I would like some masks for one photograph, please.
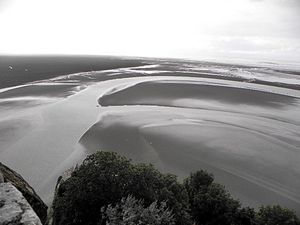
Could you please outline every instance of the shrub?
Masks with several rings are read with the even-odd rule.
[[[262,206],[257,213],[256,219],[258,225],[300,225],[300,221],[299,220],[293,211],[285,208],[281,208],[283,207],[277,205],[273,206]]]
[[[251,209],[242,209],[239,201],[235,200],[230,196],[229,192],[225,190],[224,186],[214,183],[213,175],[202,170],[191,174],[186,180],[185,178],[184,184],[188,192],[191,210],[191,214],[196,224],[211,225],[216,225],[220,224],[225,225],[241,224],[245,225],[248,224],[252,224],[254,217],[254,209],[252,213]]]
[[[53,204],[53,225],[130,225],[134,224],[163,225],[189,225],[193,224],[200,225],[280,225],[300,225],[299,220],[293,211],[277,206],[271,206],[261,207],[257,213],[253,208],[242,208],[238,200],[233,199],[225,187],[214,182],[213,175],[201,170],[193,173],[180,184],[174,174],[162,174],[151,165],[141,164],[134,165],[124,157],[112,152],[98,152],[87,157],[81,165],[75,169],[70,178],[59,185]]]
[[[66,225],[79,224],[93,225],[97,223],[99,219],[99,213],[102,206],[118,202],[122,197],[127,195],[128,184],[131,178],[131,165],[129,160],[114,153],[104,152],[98,152],[95,154],[91,155],[86,158],[80,167],[79,167],[73,172],[71,177],[61,184],[58,190],[57,195],[54,201],[54,224]]]
[[[136,165],[131,164],[129,160],[112,152],[98,152],[87,157],[82,164],[72,174],[72,176],[60,185],[53,205],[54,211],[53,220],[55,225],[93,225],[102,220],[101,208],[110,204],[116,204],[125,196],[132,195],[139,199],[143,199],[146,206],[156,201],[162,202],[165,201],[167,205],[172,211],[177,225],[185,225],[192,224],[188,212],[189,205],[188,196],[182,184],[179,184],[175,176],[162,174],[151,165],[140,164]]]
[[[189,204],[188,195],[184,186],[177,181],[177,177],[174,175],[161,173],[151,165],[139,164],[133,167],[134,172],[132,185],[130,189],[135,197],[139,199],[144,199],[145,203],[148,205],[155,201],[160,201],[158,202],[166,201],[169,208],[171,208],[177,225],[188,225],[192,223],[189,213]]]
[[[240,225],[257,225],[256,220],[255,222],[255,217],[256,213],[254,209],[249,207],[245,207],[238,210],[235,218],[233,224]]]
[[[109,205],[106,209],[104,208],[102,209],[103,213],[106,217],[106,225],[134,225],[132,224],[141,225],[175,225],[174,220],[172,212],[166,207],[166,202],[162,202],[159,204],[156,202],[151,203],[148,207],[144,207],[144,203],[143,200],[136,200],[133,196],[129,196],[126,198],[122,198],[120,203],[116,204],[116,206]]]

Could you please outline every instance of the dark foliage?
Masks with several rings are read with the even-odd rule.
[[[185,179],[185,186],[187,190],[188,190],[191,208],[191,213],[197,225],[198,224],[203,224],[207,225],[214,224],[218,224],[229,225],[238,223],[238,215],[240,207],[239,201],[232,199],[229,193],[225,189],[224,187],[220,185],[213,182],[213,176],[204,171],[197,171],[196,173],[192,173],[189,178]],[[241,216],[241,218],[245,218]]]
[[[214,183],[213,175],[202,170],[191,174],[184,182],[185,187],[188,192],[192,217],[197,225],[220,225],[218,224],[227,225],[299,225],[299,221],[294,212],[288,209],[283,208],[279,206],[271,206],[261,207],[257,213],[251,207],[242,208],[240,202],[232,198],[229,193],[225,190],[224,186]]]
[[[155,201],[166,201],[168,207],[172,210],[177,225],[186,225],[191,224],[188,212],[188,197],[183,185],[178,183],[175,176],[162,174],[151,166],[142,164],[132,165],[129,160],[112,152],[98,152],[87,157],[81,166],[73,172],[71,177],[60,185],[54,204],[54,224],[72,225],[95,225],[101,218],[101,207],[117,203],[125,196],[132,195],[138,199],[143,199],[146,206]]]
[[[234,223],[232,224],[241,225],[257,225],[257,222],[255,220],[255,214],[256,216],[254,209],[249,207],[245,207],[245,208],[238,209],[238,210],[234,219]]]
[[[202,170],[191,174],[188,178],[184,180],[184,184],[180,184],[177,180],[176,176],[169,174],[163,174],[157,170],[151,165],[140,164],[134,165],[124,157],[112,152],[98,152],[87,157],[84,161],[82,165],[75,169],[70,178],[60,184],[53,205],[54,212],[53,217],[53,225],[103,225],[109,223],[113,224],[123,218],[123,214],[116,209],[124,209],[124,215],[128,216],[127,209],[136,217],[128,217],[133,220],[145,215],[144,221],[155,221],[154,218],[171,218],[169,213],[172,212],[172,223],[175,222],[175,225],[220,225],[300,225],[299,221],[294,212],[279,206],[271,206],[261,207],[257,213],[253,208],[243,208],[238,200],[233,199],[227,190],[221,185],[214,182],[213,175]],[[126,196],[132,196],[132,199],[125,201]],[[160,204],[166,204],[163,212]],[[138,213],[136,209],[141,209],[144,213]],[[127,220],[120,224],[127,224]],[[110,222],[105,219],[110,217]]]
[[[285,208],[280,207],[282,206],[274,205],[276,206],[271,206],[261,207],[257,213],[256,220],[258,225],[300,225],[300,222],[293,211]]]
[[[189,206],[188,196],[186,191],[183,185],[178,183],[176,175],[166,174],[162,174],[151,165],[139,164],[133,167],[134,172],[133,179],[132,185],[130,189],[135,197],[139,199],[144,199],[145,203],[148,205],[155,201],[167,201],[167,205],[171,208],[173,213],[176,220],[176,224],[188,225],[192,223],[188,212]]]

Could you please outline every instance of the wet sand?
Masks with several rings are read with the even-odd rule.
[[[6,56],[0,55],[0,88],[10,87],[45,79],[50,79],[58,76],[81,72],[113,69],[125,67],[129,67],[142,65],[144,64],[140,60],[121,57],[99,56],[86,56],[58,55],[46,56],[48,55],[26,56]]]
[[[295,87],[298,80],[296,73],[291,75],[287,72],[279,85],[267,85],[252,81],[260,76],[260,80],[270,82],[281,74],[274,74],[265,77],[261,75],[263,69],[259,69],[259,74],[247,74],[242,78],[236,79],[227,73],[232,66],[162,60],[143,60],[148,65],[72,74],[49,79],[20,87],[0,90],[0,124],[1,144],[0,157],[2,161],[22,174],[46,201],[50,203],[52,191],[58,176],[65,170],[79,162],[88,154],[100,150],[117,151],[131,158],[136,162],[146,162],[155,164],[160,170],[177,174],[181,179],[191,172],[200,169],[206,169],[214,174],[217,181],[225,185],[233,195],[245,204],[256,207],[262,204],[280,204],[294,209],[300,214],[300,117],[300,93]],[[256,71],[251,67],[236,67],[240,73],[251,70]]]
[[[224,86],[217,85],[213,83],[209,85],[194,81],[188,80],[164,80],[162,81],[153,81],[143,82],[130,87],[102,97],[98,100],[99,104],[104,106],[119,105],[155,105],[174,106],[174,101],[182,99],[188,99],[196,101],[198,100],[223,102],[227,104],[238,105],[253,105],[278,108],[279,107],[290,106],[297,103],[299,99],[286,95],[261,91],[259,90],[255,90]]]
[[[287,137],[295,131],[282,122],[246,115],[236,117],[235,113],[201,110],[182,109],[174,110],[173,108],[141,107],[132,106],[127,108],[126,112],[120,113],[120,109],[108,110],[99,121],[89,129],[81,139],[81,143],[92,153],[100,149],[112,150],[117,149],[121,153],[138,161],[144,161],[152,163],[165,172],[171,172],[177,174],[181,178],[185,177],[190,171],[194,171],[200,168],[206,169],[214,173],[217,180],[223,184],[244,202],[253,206],[260,204],[272,204],[278,202],[292,208],[299,208],[299,189],[300,183],[298,178],[300,169],[297,137],[290,138],[290,142],[281,141],[277,136],[284,131]],[[281,132],[275,131],[278,126],[282,127]],[[268,134],[268,130],[274,130],[274,134]],[[294,141],[294,145],[289,144]]]

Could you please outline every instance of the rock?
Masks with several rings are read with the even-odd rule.
[[[46,222],[47,216],[47,207],[46,205],[36,193],[32,187],[22,178],[22,176],[17,173],[6,166],[0,162],[0,171],[3,175],[3,181],[5,182],[9,182],[19,190],[38,216],[43,224],[47,223]]]
[[[15,188],[11,183],[0,183],[0,224],[3,225],[42,225],[40,220],[20,191]]]

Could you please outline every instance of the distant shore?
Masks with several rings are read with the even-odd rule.
[[[129,67],[143,65],[142,60],[130,59],[126,59],[121,57],[99,56],[36,56],[0,56],[0,88],[2,88],[20,85],[30,82],[41,80],[74,73],[83,72],[102,70],[113,69],[125,67]]]

